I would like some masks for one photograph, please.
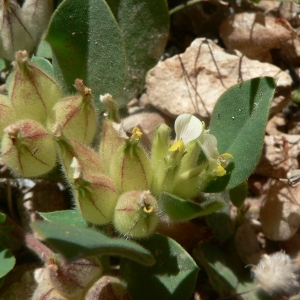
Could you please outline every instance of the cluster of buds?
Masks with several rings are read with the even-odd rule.
[[[42,175],[52,170],[58,161],[62,167],[68,183],[72,189],[76,206],[86,220],[94,225],[104,225],[112,223],[118,233],[130,238],[144,238],[154,233],[159,221],[160,214],[164,213],[160,201],[162,193],[167,193],[189,201],[198,196],[213,179],[226,174],[226,163],[232,156],[226,153],[221,155],[218,151],[216,138],[205,129],[205,124],[191,114],[182,114],[175,121],[175,140],[171,143],[170,134],[171,130],[165,123],[154,131],[151,155],[144,149],[140,142],[142,133],[136,126],[129,136],[124,130],[118,114],[117,104],[108,93],[100,98],[107,110],[103,122],[101,140],[98,153],[89,146],[95,136],[97,125],[97,116],[93,103],[91,90],[83,85],[82,80],[76,78],[75,85],[77,94],[63,98],[61,90],[53,79],[37,66],[29,61],[27,51],[19,51],[16,56],[17,60],[11,78],[8,97],[1,95],[0,126],[3,131],[1,146],[2,159],[16,176],[33,177]]]
[[[95,134],[97,125],[96,112],[91,99],[91,91],[83,85],[82,80],[77,79],[75,83],[78,93],[70,97],[63,98],[62,92],[57,83],[39,67],[30,61],[26,51],[18,51],[16,55],[15,69],[10,77],[8,96],[0,95],[0,119],[1,157],[6,164],[16,176],[29,177],[37,177],[49,172],[57,165],[57,158],[61,158],[63,153],[67,153],[65,163],[69,167],[64,167],[67,174],[75,152],[79,152],[82,148],[79,144],[88,145],[92,140]]]
[[[147,153],[140,142],[142,134],[141,130],[135,127],[129,136],[124,130],[118,114],[116,102],[107,94],[99,98],[107,109],[103,124],[98,160],[93,150],[83,151],[72,161],[73,175],[69,180],[73,186],[76,203],[84,218],[90,222],[99,225],[112,223],[116,231],[120,234],[130,238],[145,238],[154,233],[159,222],[159,218],[163,211],[160,201],[161,193],[167,192],[188,201],[198,196],[212,180],[225,175],[227,162],[232,156],[226,153],[221,155],[218,151],[216,138],[205,129],[205,124],[195,117],[189,114],[180,115],[175,122],[176,139],[172,143],[170,139],[171,130],[166,124],[161,125],[154,133],[151,154]],[[86,163],[85,155],[92,155],[99,166],[98,171]]]

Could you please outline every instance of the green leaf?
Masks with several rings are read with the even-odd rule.
[[[38,47],[36,54],[36,56],[41,57],[42,57],[50,59],[52,58],[52,51],[50,45],[45,40],[41,40],[41,41]]]
[[[253,171],[259,159],[262,150],[264,134],[269,112],[270,104],[273,98],[276,86],[276,79],[268,77],[261,77],[252,79],[236,85],[230,88],[221,95],[215,106],[211,120],[210,133],[216,136],[218,143],[218,149],[220,153],[229,153],[233,155],[232,161],[234,165],[228,184],[225,189],[230,189],[238,185],[249,177]],[[224,176],[216,180],[215,185],[222,184],[222,181],[228,179]]]
[[[271,296],[266,293],[262,290],[257,288],[257,284],[256,284],[252,281],[247,281],[243,282],[240,282],[238,285],[237,289],[237,293],[241,293],[243,296],[242,298],[245,300],[274,300],[274,297]],[[297,299],[292,299],[295,300]]]
[[[240,208],[243,204],[248,194],[248,185],[247,181],[244,181],[237,186],[229,190],[229,194],[231,202],[238,208]]]
[[[205,196],[209,199],[214,199],[215,197],[219,198],[220,197],[224,200],[224,204],[222,208],[219,210],[207,216],[206,219],[208,226],[210,226],[213,232],[215,238],[220,241],[223,242],[227,241],[234,234],[234,230],[232,222],[230,215],[230,205],[229,196],[227,191],[217,194],[205,194]]]
[[[234,293],[237,288],[239,282],[229,263],[229,260],[225,254],[218,248],[214,246],[207,243],[202,243],[193,251],[193,255],[200,266],[203,267],[209,278],[209,280],[215,291],[222,297],[230,295]]]
[[[110,93],[113,96],[117,95],[124,82],[125,62],[125,51],[122,38],[121,33],[112,13],[104,0],[64,0],[55,11],[52,17],[45,39],[50,45],[52,49],[54,73],[56,78],[61,85],[65,93],[70,93],[75,91],[74,84],[76,78],[82,79],[87,87],[91,88],[94,96],[97,100],[100,94]]]
[[[106,0],[111,9],[119,25],[124,40],[126,51],[126,70],[125,85],[121,93],[116,99],[120,103],[126,103],[141,92],[144,86],[146,74],[148,70],[154,67],[164,52],[169,33],[169,18],[167,1],[163,0],[111,0]]]
[[[211,199],[200,204],[189,200],[183,199],[171,194],[167,193],[162,193],[160,196],[160,203],[162,204],[163,210],[169,217],[171,220],[180,222],[187,221],[192,219],[210,214],[222,208],[224,203],[222,199],[220,198]]]
[[[95,255],[117,255],[131,259],[145,265],[152,265],[155,261],[152,255],[148,251],[138,244],[134,242],[119,238],[114,238],[107,236],[100,232],[90,228],[77,227],[66,223],[65,224],[40,221],[37,221],[32,224],[32,228],[39,233],[39,235],[43,237],[45,241],[57,251],[69,262],[84,257]]]
[[[0,279],[0,289],[4,281],[4,277],[3,277],[1,278]]]
[[[11,61],[9,61],[5,59],[0,58],[0,72],[10,70],[11,66]]]
[[[87,228],[89,226],[88,225],[84,218],[83,218],[78,210],[62,210],[64,211],[59,211],[44,213],[39,212],[39,215],[41,215],[45,221],[56,223],[67,224],[73,225],[79,227]]]
[[[4,223],[6,219],[6,215],[0,212],[0,224]]]
[[[193,291],[196,281],[198,272],[198,268],[194,261],[184,249],[171,238],[157,234],[146,240],[142,240],[140,243],[146,248],[150,250],[157,262],[151,267],[146,267],[126,259],[121,259],[120,269],[122,274],[122,278],[126,281],[128,290],[133,300],[154,300],[161,300],[178,299],[182,300],[189,299]]]
[[[10,271],[12,270],[14,266],[16,261],[15,258],[11,252],[7,249],[0,246],[0,278],[4,276]]]
[[[51,77],[54,78],[54,72],[52,64],[46,59],[42,57],[33,56],[31,60],[34,63],[43,71]]]

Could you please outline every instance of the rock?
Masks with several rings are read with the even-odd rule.
[[[140,128],[143,134],[141,140],[142,144],[148,149],[149,149],[152,143],[153,132],[155,128],[164,123],[167,123],[167,125],[170,125],[171,121],[170,119],[162,114],[155,112],[144,112],[142,113],[137,113],[129,116],[122,120],[123,128],[124,126],[125,131],[130,132],[131,132],[133,128],[137,126],[138,127]]]
[[[282,44],[293,36],[293,30],[283,23],[278,21],[275,17],[267,16],[260,12],[254,13],[243,12],[243,13],[234,14],[224,20],[219,29],[221,37],[227,48],[238,50],[249,58],[253,59],[266,60],[271,61],[269,50],[275,48],[280,47]]]
[[[281,178],[285,178],[288,171],[294,170],[298,168],[298,157],[300,149],[300,135],[294,135],[282,134],[280,135],[275,135],[265,136],[265,142],[262,155],[259,163],[257,167],[255,172],[261,175],[269,177]]]
[[[203,120],[207,122],[212,113],[215,104],[217,100],[223,92],[233,85],[248,79],[261,76],[273,76],[278,78],[277,87],[279,96],[273,101],[271,115],[283,108],[289,100],[287,96],[290,92],[291,80],[290,76],[285,72],[273,65],[250,60],[239,55],[230,54],[211,41],[203,38],[199,38],[194,41],[185,53],[173,57],[162,62],[148,72],[146,79],[147,95],[147,99],[152,105],[166,114],[174,118],[180,114],[185,113],[195,114]]]
[[[246,265],[252,264],[255,265],[258,263],[263,253],[263,252],[258,241],[257,236],[255,232],[247,222],[246,222],[241,225],[238,228],[235,235],[234,242],[238,253],[240,257]]]
[[[298,199],[300,199],[300,185],[291,188],[288,184],[272,178],[269,183],[269,187],[262,202],[260,213],[260,219],[264,235],[265,234],[270,240],[281,241],[288,240],[296,233],[300,226],[300,203]]]

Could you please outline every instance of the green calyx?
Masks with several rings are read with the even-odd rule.
[[[131,191],[121,195],[118,200],[115,210],[113,222],[115,229],[120,233],[126,236],[136,238],[144,238],[150,236],[154,231],[159,221],[158,212],[158,205],[156,199],[151,195],[150,191]]]

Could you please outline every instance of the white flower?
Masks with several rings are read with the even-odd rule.
[[[203,126],[202,122],[199,119],[192,115],[185,113],[187,114],[182,114],[180,115],[176,118],[174,128],[175,128],[176,138],[175,140],[178,141],[182,140],[184,144],[185,145],[186,145],[191,141],[195,140],[196,139],[200,136],[202,132]]]
[[[199,138],[203,130],[203,124],[199,119],[192,115],[185,113],[187,114],[182,114],[180,115],[176,118],[174,127],[176,135],[175,141],[170,148],[169,151],[178,151],[181,153],[183,153],[185,146],[190,142]]]
[[[277,292],[283,292],[289,294],[293,293],[293,289],[298,288],[298,283],[294,270],[292,261],[288,255],[283,252],[277,252],[270,255],[263,255],[257,266],[252,267],[252,272],[254,279],[255,283],[261,288],[270,294]]]
[[[228,160],[229,160],[234,157],[229,153],[225,153],[221,155],[220,154],[217,148],[217,140],[215,136],[211,134],[206,134],[206,133],[202,135],[200,139],[199,144],[205,156],[209,162],[211,171],[215,172],[216,176],[224,176],[226,173],[225,167],[226,167]]]

